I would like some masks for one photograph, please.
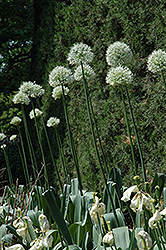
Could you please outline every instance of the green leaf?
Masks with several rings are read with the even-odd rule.
[[[57,225],[64,237],[66,241],[69,245],[73,244],[73,240],[71,236],[70,232],[64,220],[62,213],[61,213],[58,205],[57,202],[56,198],[55,198],[53,190],[46,190],[43,194],[44,198],[45,197],[48,207],[53,219],[54,219]]]
[[[117,248],[120,247],[124,250],[127,250],[129,247],[130,242],[129,231],[128,227],[117,227],[119,228],[112,229],[114,236],[115,244]]]
[[[81,248],[76,245],[70,245],[66,247],[65,246],[64,250],[81,250],[83,248]]]
[[[70,196],[70,190],[71,186],[66,184],[64,186],[63,195],[61,201],[61,209],[64,219],[66,218],[67,213],[69,204]]]
[[[166,179],[164,174],[162,173],[156,173],[154,177],[153,181],[151,185],[151,191],[152,193],[155,192],[155,187],[158,186],[160,187],[160,195],[159,193],[160,197],[163,190],[165,181],[165,179]]]
[[[103,215],[106,222],[109,221],[110,221],[111,228],[116,228],[117,226],[116,220],[113,212],[109,213],[107,213]],[[116,212],[119,223],[119,224],[121,227],[125,226],[125,222],[124,217],[120,209],[119,208],[115,210]]]

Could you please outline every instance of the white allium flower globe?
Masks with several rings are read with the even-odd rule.
[[[62,86],[58,86],[54,88],[52,92],[52,96],[56,101],[56,99],[60,99],[62,97],[63,93]],[[64,91],[64,95],[67,95],[69,91],[69,88],[65,87],[63,87]]]
[[[155,50],[149,55],[147,63],[148,70],[152,72],[153,73],[154,73],[166,70],[166,52],[160,49],[159,50]]]
[[[14,96],[13,100],[14,104],[22,104],[29,105],[30,101],[30,100],[27,94],[24,93],[20,91]]]
[[[24,82],[20,85],[19,90],[24,93],[28,95],[29,97],[34,98],[42,96],[44,93],[44,89],[42,88],[43,87],[35,83],[35,80],[34,82],[28,81],[29,82]]]
[[[133,54],[129,46],[122,42],[116,41],[118,42],[115,42],[109,46],[106,52],[106,60],[109,66],[113,67],[122,66],[128,66],[131,62],[133,55]]]
[[[94,72],[92,67],[86,64],[84,64],[83,67],[84,74],[85,78],[87,81],[90,80],[95,77],[95,72]],[[79,66],[75,69],[74,75],[74,79],[77,81],[79,81],[83,78],[82,69],[81,65]]]
[[[80,62],[85,63],[91,63],[94,57],[94,53],[92,52],[91,47],[86,44],[81,43],[77,43],[72,46],[74,47],[71,47],[70,52],[69,52],[67,60],[69,61],[69,64],[74,65],[79,65],[82,63]]]
[[[58,86],[65,85],[65,84],[69,84],[74,81],[73,77],[72,72],[71,70],[66,68],[63,66],[59,66],[55,67],[50,73],[49,76],[49,82],[50,86],[52,86],[54,88]]]
[[[0,133],[0,141],[2,141],[5,137],[6,139],[6,135],[4,133]]]
[[[125,84],[123,85],[129,84],[131,83],[133,79],[133,75],[129,68],[121,66],[117,66],[116,68],[111,68],[108,72],[106,78],[106,83],[108,83],[110,85],[116,85]]]
[[[40,110],[38,108],[35,108],[35,112],[34,112],[34,110],[31,111],[29,115],[30,116],[30,119],[34,119],[34,117],[39,118],[44,113]],[[34,114],[34,113],[36,113]]]
[[[15,117],[14,116],[10,122],[10,124],[15,125],[16,126],[20,124],[22,120],[20,117],[16,116]]]
[[[55,117],[50,117],[47,122],[47,126],[50,127],[57,127],[60,122],[60,119]]]

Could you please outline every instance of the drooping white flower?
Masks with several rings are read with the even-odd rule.
[[[92,62],[93,58],[94,58],[94,54],[91,49],[91,47],[86,44],[81,43],[77,43],[75,44],[71,47],[69,54],[68,55],[67,61],[68,59],[69,63],[69,64],[74,65],[80,65],[82,61],[83,65],[85,62],[86,64]]]
[[[17,137],[17,135],[14,135],[10,136],[10,141],[15,141]]]
[[[130,208],[135,212],[137,211],[141,213],[142,215],[143,211],[143,206],[145,206],[147,210],[152,210],[152,202],[151,204],[152,197],[147,193],[142,192],[144,191],[139,191],[137,185],[135,185],[129,188],[125,191],[121,200],[125,202],[129,201],[131,199],[131,200]],[[132,199],[131,198],[131,194],[134,192],[136,192],[136,193]]]
[[[58,86],[54,88],[52,92],[52,96],[56,101],[56,99],[60,99],[62,97],[63,93],[62,86]],[[67,95],[69,91],[69,88],[67,87],[63,87],[64,91],[64,95]]]
[[[15,117],[14,116],[10,122],[10,124],[15,125],[16,126],[20,124],[22,120],[20,117],[16,116]]]
[[[152,197],[147,193],[146,193],[139,191],[139,193],[138,191],[132,199],[131,202],[130,207],[134,212],[138,211],[141,215],[143,212],[143,206],[144,206],[147,208],[145,209],[152,210],[152,202],[151,204]]]
[[[110,85],[116,85],[125,84],[123,85],[129,84],[131,83],[133,79],[133,75],[129,68],[122,66],[118,66],[114,68],[112,68],[110,69],[107,74],[106,79],[106,83],[108,83]]]
[[[6,135],[4,133],[0,133],[0,141],[2,141],[5,137],[6,139]]]
[[[166,70],[166,52],[160,49],[159,50],[155,50],[149,55],[147,63],[148,70],[154,73]]]
[[[103,243],[104,243],[108,244],[113,245],[114,241],[114,236],[112,231],[108,231],[110,232],[106,233],[106,235],[104,235],[103,239]]]
[[[55,117],[50,117],[47,122],[47,126],[50,127],[57,127],[60,122],[60,119]]]
[[[160,214],[164,216],[166,216],[166,206],[161,212],[160,210]]]
[[[24,216],[21,220],[21,218],[16,219],[13,223],[13,225],[16,229],[17,234],[21,236],[22,236],[23,240],[23,243],[26,244],[28,243],[26,242],[31,242],[31,239],[28,228],[28,224],[30,226],[32,226],[32,222],[30,218],[28,216]]]
[[[131,196],[132,192],[138,192],[139,190],[137,186],[138,185],[133,185],[135,186],[132,186],[126,190],[123,194],[123,197],[120,199],[125,202],[129,201]]]
[[[153,229],[157,227],[157,222],[161,220],[162,218],[162,217],[159,211],[157,209],[156,211],[153,215],[149,220],[148,223],[149,227]]]
[[[5,247],[5,250],[25,250],[25,248],[20,244],[17,244],[13,245],[9,247]]]
[[[43,240],[40,238],[38,238],[36,239],[30,243],[31,248],[28,250],[42,250],[43,248]]]
[[[20,85],[19,90],[24,93],[28,95],[29,97],[34,98],[39,97],[43,95],[45,91],[43,90],[45,89],[41,88],[43,87],[35,83],[35,80],[34,82],[28,81],[29,82],[24,82]]]
[[[50,72],[49,77],[49,82],[50,86],[52,86],[54,88],[58,86],[64,85],[67,84],[71,84],[69,83],[73,82],[73,77],[72,72],[71,70],[66,68],[63,66],[57,66]]]
[[[146,231],[143,230],[141,231],[137,234],[138,238],[140,238],[140,241],[139,239],[138,245],[139,249],[143,250],[144,249],[150,249],[152,246],[153,245],[152,240],[150,236]]]
[[[97,215],[98,213],[98,216],[102,215],[106,212],[106,208],[104,203],[103,202],[99,202],[100,200],[96,195],[95,198],[95,202],[92,207],[90,211],[90,215],[95,224],[98,224],[98,220]]]
[[[22,104],[29,105],[30,101],[30,100],[27,94],[24,93],[20,91],[14,96],[13,100],[14,104]]]
[[[38,118],[44,113],[42,111],[37,108],[35,108],[35,113],[34,115],[34,110],[31,110],[30,115],[29,113],[30,119],[34,119],[34,117]]]
[[[42,231],[48,231],[49,229],[49,221],[48,221],[46,216],[42,214],[40,214],[39,217],[38,221],[39,220],[40,227]]]
[[[52,247],[52,243],[54,238],[53,237],[51,234],[49,237],[45,236],[43,236],[42,243],[43,247]]]
[[[109,46],[106,52],[106,60],[109,66],[113,67],[122,66],[128,66],[131,62],[133,55],[133,54],[129,46],[122,42],[116,41],[118,42],[115,42]]]
[[[83,67],[84,74],[85,78],[87,81],[93,79],[95,76],[95,72],[94,72],[92,67],[87,64],[84,64]],[[79,66],[75,69],[74,75],[74,79],[77,81],[80,81],[83,77],[82,69],[81,65]]]

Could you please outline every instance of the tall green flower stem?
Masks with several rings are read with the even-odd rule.
[[[130,142],[131,149],[132,153],[134,168],[135,171],[135,175],[137,175],[137,168],[135,158],[133,143],[131,137],[131,133],[130,131],[128,118],[126,108],[124,97],[123,93],[122,86],[120,86],[122,99],[124,110],[125,117],[127,129]]]
[[[28,128],[25,114],[24,110],[24,106],[22,105],[21,104],[23,119],[24,125],[26,137],[29,151],[30,156],[31,160],[32,166],[36,168],[34,169],[33,167],[34,178],[36,179],[36,173],[37,172],[38,174],[38,169],[35,155],[31,139]],[[30,181],[29,174],[28,176],[28,177]],[[35,172],[35,169],[37,171]]]
[[[13,179],[10,166],[9,161],[9,159],[7,154],[5,148],[3,148],[5,160],[6,162],[7,169],[9,180],[10,185],[12,185],[13,181]]]
[[[20,129],[18,126],[18,131],[21,144],[22,151],[22,153],[21,154],[21,151],[18,145],[18,151],[19,149],[20,156],[22,163],[22,165],[24,173],[26,184],[29,185],[30,181],[28,170],[28,168],[26,156],[24,148],[23,140]],[[22,154],[23,153],[23,157],[22,159]],[[24,157],[24,162],[23,160]]]
[[[163,82],[163,83],[166,90],[166,84],[165,77],[163,71],[161,71],[161,74]]]
[[[81,195],[83,195],[82,191],[83,189],[81,178],[79,167],[78,160],[75,148],[74,142],[71,131],[70,126],[67,110],[66,106],[65,97],[63,85],[62,83],[62,92],[63,90],[62,100],[64,111],[66,121],[69,137],[70,144],[72,153],[73,161],[74,159],[74,164],[76,169],[78,180],[79,187]]]
[[[110,199],[112,210],[114,214],[117,224],[119,227],[119,223],[115,209],[115,207],[113,201],[112,196],[109,189],[106,178],[105,177],[104,171],[100,158],[97,146],[95,135],[94,131],[93,126],[90,110],[90,107],[88,97],[86,81],[84,74],[83,66],[81,62],[81,64],[83,77],[83,82],[85,94],[86,101],[88,113],[89,119],[92,135],[93,140],[95,148],[97,158],[101,171],[103,178],[107,193]]]
[[[92,116],[93,120],[93,124],[94,124],[98,140],[101,152],[102,152],[103,159],[106,171],[107,171],[107,175],[109,175],[109,171],[106,160],[103,148],[101,142],[101,140],[99,134],[98,128],[96,122],[94,113],[92,104],[90,96],[88,89],[88,87],[86,83],[86,81],[85,81],[87,93],[87,95],[89,103]]]
[[[130,113],[134,129],[135,133],[138,146],[138,150],[139,150],[140,157],[142,168],[143,175],[144,181],[145,183],[146,181],[146,172],[144,164],[142,152],[141,147],[139,140],[139,139],[135,123],[132,109],[129,96],[128,90],[126,85],[124,85],[125,90],[127,98],[127,99],[129,106]]]
[[[63,192],[63,188],[60,178],[57,166],[56,165],[52,150],[50,142],[47,131],[45,124],[44,118],[43,115],[41,115],[43,127],[44,129],[46,138],[50,153],[53,165],[56,172],[60,187],[62,192]],[[37,101],[38,101],[39,108],[40,107],[40,103],[38,99]]]
[[[68,175],[66,167],[65,160],[63,152],[62,144],[61,141],[57,128],[55,128],[56,137],[58,146],[59,152],[61,159],[62,164],[65,177],[66,183],[68,183]],[[63,192],[63,187],[62,190]]]
[[[27,124],[24,110],[24,106],[21,104],[23,120],[24,124],[25,131],[28,147],[30,155],[33,171],[34,177],[36,181],[36,172],[38,175],[38,169],[35,155],[33,147],[29,133]],[[37,187],[37,196],[39,208],[41,208],[41,206],[40,197],[39,192]],[[28,182],[30,186],[30,181],[29,172],[28,174]],[[42,186],[40,180],[39,181],[40,186]],[[25,153],[24,148],[24,146],[23,149],[24,154],[23,152],[24,155]],[[21,136],[20,138],[22,138]],[[23,144],[21,145],[23,146]],[[25,157],[25,155],[23,156]]]
[[[42,156],[43,163],[44,167],[45,183],[47,188],[49,187],[49,183],[47,171],[45,158],[43,149],[42,144],[41,136],[39,132],[38,124],[37,123],[37,119],[35,114],[35,110],[34,106],[33,101],[31,101],[33,112],[34,110],[34,117],[36,130],[38,139],[41,152]]]

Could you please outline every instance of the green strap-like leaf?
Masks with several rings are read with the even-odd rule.
[[[48,190],[44,192],[43,195],[45,197],[48,207],[53,219],[54,219],[57,225],[64,237],[64,238],[69,245],[71,245],[73,244],[73,240],[71,236],[70,232],[64,220],[62,213],[61,213],[57,203],[56,199],[52,190]]]

